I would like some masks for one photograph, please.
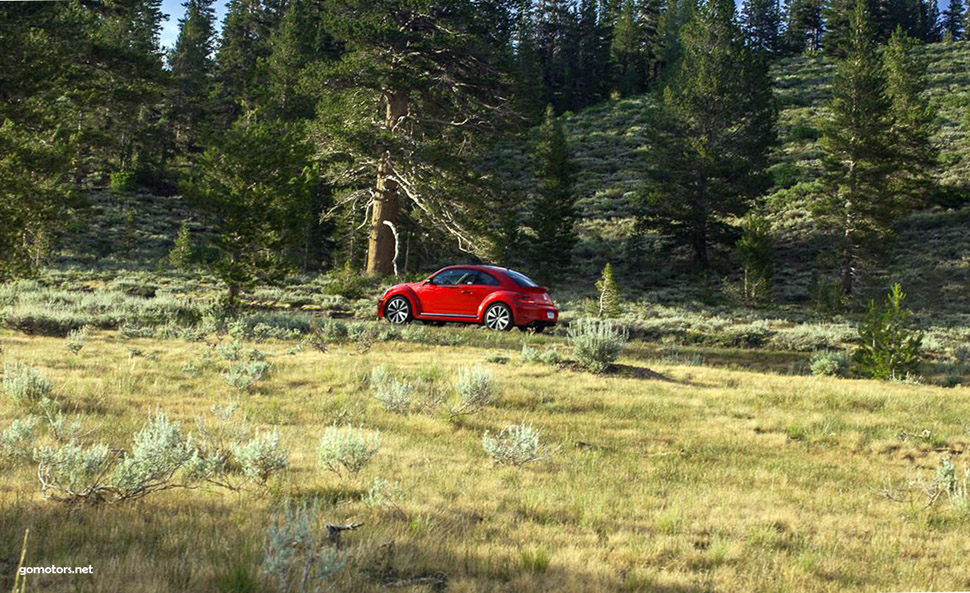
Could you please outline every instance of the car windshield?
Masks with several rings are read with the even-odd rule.
[[[538,287],[539,285],[525,275],[513,270],[507,269],[505,273],[515,284],[521,287]]]

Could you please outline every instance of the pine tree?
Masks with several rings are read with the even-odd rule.
[[[572,166],[569,160],[568,147],[561,119],[555,116],[554,109],[551,105],[547,108],[545,123],[540,127],[538,141],[533,157],[536,162],[536,175],[539,186],[539,196],[532,208],[531,226],[537,235],[532,254],[544,280],[548,280],[564,271],[570,265],[572,249],[576,241]]]
[[[756,50],[771,55],[777,53],[779,49],[780,27],[781,16],[777,0],[745,0],[742,9],[742,15],[741,19],[749,46]]]
[[[606,98],[609,88],[610,66],[608,31],[603,25],[597,10],[597,0],[581,0],[578,13],[577,32],[577,72],[574,91],[574,101],[576,108],[582,108],[599,102]]]
[[[183,191],[216,233],[211,242],[217,253],[212,269],[227,287],[227,310],[236,310],[240,291],[258,282],[269,283],[280,280],[293,266],[293,251],[300,248],[306,220],[318,214],[311,208],[313,197],[320,187],[316,169],[311,163],[313,148],[305,139],[305,131],[296,126],[273,122],[250,123],[240,120],[219,136],[218,141],[208,148],[201,157],[192,177],[183,184]]]
[[[259,106],[267,89],[267,84],[264,64],[271,52],[270,38],[280,19],[281,3],[277,0],[230,0],[221,34],[217,56],[217,69],[218,97],[222,127],[227,127],[239,116],[252,114]]]
[[[917,50],[917,43],[900,28],[892,36],[883,51],[892,126],[893,144],[900,166],[895,167],[891,177],[891,186],[896,195],[896,200],[909,209],[925,205],[934,183],[932,172],[937,159],[938,151],[931,139],[936,130],[935,114],[926,99],[927,83],[927,62]]]
[[[600,280],[596,282],[595,286],[599,295],[598,301],[596,307],[596,315],[603,318],[612,318],[620,315],[620,296],[619,287],[614,278],[611,262],[604,266]]]
[[[799,54],[805,51],[818,51],[821,47],[821,43],[823,32],[823,13],[821,0],[790,0],[787,7],[787,24],[783,39],[786,51],[795,54]]]
[[[464,250],[482,249],[476,219],[484,201],[468,159],[487,137],[500,129],[508,104],[508,91],[503,79],[504,49],[495,46],[492,23],[481,21],[471,5],[440,0],[389,0],[377,3],[366,0],[328,0],[323,6],[327,28],[345,49],[339,62],[317,69],[315,85],[329,89],[328,100],[320,104],[315,134],[321,157],[332,164],[327,173],[339,192],[337,199],[348,206],[361,200],[370,208],[367,273],[392,274],[395,245],[393,229],[406,216],[427,231],[452,238]]]
[[[842,294],[847,297],[853,295],[856,267],[865,247],[872,247],[877,239],[889,233],[892,222],[901,210],[887,179],[897,161],[893,143],[891,104],[886,92],[886,77],[869,20],[865,0],[858,0],[852,16],[846,57],[840,61],[833,85],[833,98],[830,108],[831,115],[824,125],[821,145],[826,154],[823,160],[829,190],[816,206],[821,223],[838,236]]]
[[[659,133],[651,152],[653,174],[657,181],[648,199],[650,215],[654,224],[677,241],[690,247],[697,265],[707,269],[710,263],[709,246],[731,239],[732,231],[723,221],[725,217],[744,213],[750,199],[766,188],[767,153],[775,137],[775,115],[766,61],[744,45],[744,37],[734,19],[734,6],[732,0],[709,0],[685,29],[682,39],[683,57],[671,83],[665,90],[662,110],[658,113]]]
[[[215,26],[212,0],[187,0],[184,5],[185,13],[180,22],[179,34],[175,46],[169,55],[173,83],[169,98],[174,141],[177,148],[183,154],[197,152],[200,135],[204,135],[211,116],[211,101],[214,72]]]
[[[964,27],[965,10],[963,0],[950,0],[947,9],[942,13],[941,27],[944,36],[950,40],[957,41],[964,39],[965,32]]]
[[[743,276],[741,289],[744,306],[748,306],[770,300],[770,286],[774,271],[774,244],[769,221],[764,217],[756,213],[748,213],[741,221],[742,235],[735,246],[740,260]]]
[[[647,69],[646,58],[641,47],[640,33],[635,13],[635,0],[625,0],[622,5],[619,16],[613,30],[611,53],[615,71],[616,87],[624,96],[643,92]]]

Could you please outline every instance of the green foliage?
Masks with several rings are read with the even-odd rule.
[[[110,187],[113,192],[121,194],[132,192],[137,188],[134,171],[119,171],[111,174],[110,177]]]
[[[878,306],[871,300],[868,311],[859,325],[860,344],[853,355],[853,361],[859,365],[859,373],[865,376],[882,380],[900,380],[919,373],[920,353],[923,336],[921,332],[910,329],[909,322],[912,313],[902,306],[905,296],[899,284],[894,284],[883,307]]]
[[[663,109],[657,113],[656,135],[650,146],[652,183],[640,214],[651,224],[680,243],[690,247],[696,263],[704,268],[709,265],[709,246],[730,239],[730,227],[723,223],[725,217],[745,213],[749,200],[767,188],[768,149],[774,141],[776,113],[765,59],[744,46],[744,37],[734,20],[734,3],[729,0],[709,0],[698,9],[690,23],[684,28],[681,40],[683,56],[670,85],[664,90]]]
[[[387,367],[379,365],[372,368],[370,383],[375,398],[385,410],[406,415],[409,414],[414,404],[414,385],[400,380],[393,376]]]
[[[182,270],[186,269],[192,261],[193,255],[193,250],[191,232],[187,222],[183,222],[177,234],[173,248],[168,252],[168,260],[171,266],[177,269]]]
[[[30,459],[31,451],[35,438],[35,430],[38,424],[38,418],[34,416],[28,416],[15,419],[0,435],[0,461],[22,461]]]
[[[40,405],[42,401],[50,397],[53,390],[51,383],[44,375],[40,368],[30,366],[21,362],[14,363],[4,363],[2,384],[3,392],[10,400],[13,405],[23,408],[31,409]]]
[[[568,340],[580,368],[596,373],[604,373],[618,357],[628,339],[628,334],[626,330],[615,327],[611,322],[592,319],[581,319],[571,323],[567,331]]]
[[[548,453],[540,444],[540,431],[536,429],[530,424],[524,422],[519,424],[509,425],[503,428],[497,435],[493,436],[486,430],[482,438],[482,445],[485,452],[496,465],[510,465],[519,466],[545,458]]]
[[[844,377],[848,373],[849,367],[850,359],[844,352],[826,351],[822,351],[813,355],[810,361],[810,370],[813,375],[820,376],[829,376]]]
[[[450,410],[450,417],[453,419],[459,416],[473,414],[483,409],[494,401],[495,395],[494,379],[492,373],[487,369],[478,367],[460,369],[455,384],[455,391],[457,395],[457,400]]]
[[[604,266],[600,280],[596,282],[595,286],[599,294],[596,310],[596,315],[602,318],[612,318],[620,315],[620,302],[621,302],[618,284],[614,281],[612,263],[608,263]]]
[[[270,367],[269,363],[261,360],[248,360],[233,363],[222,373],[222,377],[226,384],[235,389],[241,392],[249,391],[265,376]]]
[[[742,235],[735,246],[740,260],[742,274],[741,295],[745,306],[769,302],[771,298],[771,282],[774,272],[774,241],[769,221],[764,217],[755,213],[750,213],[741,220]]]
[[[318,448],[318,454],[321,465],[325,468],[339,475],[344,471],[354,475],[358,474],[371,460],[378,451],[381,443],[379,432],[366,433],[363,428],[349,425],[340,428],[333,426],[328,427],[321,438]]]
[[[315,195],[320,189],[319,177],[311,160],[312,148],[304,139],[299,127],[277,122],[251,123],[240,122],[222,134],[218,142],[207,150],[200,158],[195,176],[185,184],[184,190],[195,206],[208,217],[216,232],[212,242],[217,254],[212,269],[228,287],[227,303],[229,310],[235,310],[240,289],[253,286],[257,282],[272,283],[280,280],[291,267],[291,250],[299,246],[302,240],[301,231],[317,213],[312,210]]]
[[[271,432],[258,434],[246,443],[238,445],[233,449],[233,454],[242,474],[251,480],[264,485],[272,476],[285,470],[288,466],[288,454],[280,445],[280,437],[278,429]]]
[[[569,149],[564,132],[561,119],[556,117],[551,104],[547,109],[545,121],[539,130],[539,139],[533,155],[536,165],[536,176],[539,187],[539,197],[532,206],[531,226],[537,235],[531,254],[539,270],[552,269],[561,273],[570,265],[572,249],[576,241],[572,167],[569,160]]]

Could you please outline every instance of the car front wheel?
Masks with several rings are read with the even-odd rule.
[[[403,324],[409,322],[412,317],[411,306],[407,299],[401,296],[396,296],[389,300],[385,307],[385,316],[392,324]]]
[[[512,313],[508,306],[501,303],[497,303],[490,306],[486,311],[484,317],[484,323],[487,328],[494,331],[505,331],[510,329],[513,325]]]

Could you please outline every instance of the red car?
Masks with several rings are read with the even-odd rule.
[[[490,329],[498,331],[508,330],[515,326],[522,330],[531,329],[541,331],[557,323],[559,311],[552,301],[546,288],[540,286],[526,276],[516,271],[495,266],[466,265],[445,267],[423,281],[401,284],[389,287],[379,299],[377,309],[378,316],[396,324],[405,324],[415,319],[434,325],[440,325],[446,322],[482,323]]]

